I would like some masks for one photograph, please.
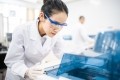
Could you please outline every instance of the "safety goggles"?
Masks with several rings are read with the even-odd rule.
[[[45,14],[45,16],[49,21],[52,25],[60,28],[64,26],[67,26],[67,23],[64,23],[62,24],[58,22],[51,19]]]

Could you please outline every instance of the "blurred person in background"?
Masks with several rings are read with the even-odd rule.
[[[78,49],[78,53],[84,51],[84,50],[92,48],[94,44],[94,39],[90,38],[88,34],[87,28],[85,24],[85,17],[84,16],[80,16],[79,18],[79,22],[76,27],[75,29],[74,27],[74,41],[76,45],[76,49]]]

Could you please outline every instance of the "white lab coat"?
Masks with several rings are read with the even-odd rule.
[[[95,43],[94,42],[94,40],[90,38],[89,37],[87,33],[86,26],[85,25],[75,24],[77,25],[73,27],[72,31],[73,33],[72,34],[72,38],[74,43],[72,43],[76,45],[74,45],[75,47],[76,54],[77,53],[79,53],[83,51],[87,48],[91,47],[93,44],[91,45],[88,44],[91,42]]]
[[[25,80],[24,77],[26,70],[30,67],[37,63],[42,61],[47,54],[52,50],[55,54],[55,55],[59,57],[60,56],[62,56],[61,52],[62,53],[61,49],[62,49],[60,45],[61,45],[61,41],[57,39],[57,36],[53,37],[55,38],[51,38],[47,36],[46,35],[47,40],[45,42],[43,46],[42,45],[41,41],[42,37],[39,34],[37,25],[38,23],[39,22],[36,21],[32,22],[22,25],[18,27],[17,28],[13,34],[12,38],[12,42],[11,42],[8,52],[6,56],[5,61],[4,61],[7,66],[7,69],[6,80]]]
[[[78,38],[81,38],[81,43],[82,42],[86,43],[87,42],[92,42],[94,40],[90,38],[88,34],[87,27],[83,24],[82,24],[78,26],[77,25],[76,30],[79,30],[75,32],[78,33],[75,35],[79,37]],[[79,40],[80,40],[80,39],[79,39]]]

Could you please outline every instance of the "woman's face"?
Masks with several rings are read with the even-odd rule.
[[[56,14],[55,14],[50,17],[49,17],[45,14],[44,14],[47,18],[45,20],[44,24],[42,26],[45,33],[47,35],[50,37],[52,37],[56,35],[62,28],[65,24],[67,17],[68,17],[66,13],[65,12],[61,12]]]

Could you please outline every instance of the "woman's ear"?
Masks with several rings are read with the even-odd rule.
[[[40,12],[39,16],[40,22],[44,22],[45,21],[44,14],[43,12]]]

